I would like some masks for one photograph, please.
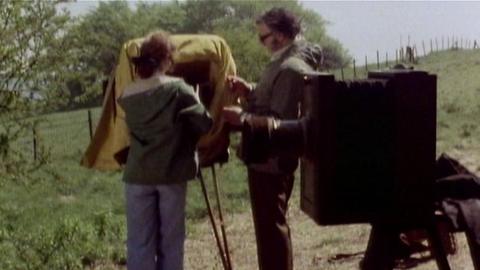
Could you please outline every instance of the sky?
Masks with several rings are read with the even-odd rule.
[[[443,36],[445,48],[447,44],[447,37],[455,37],[459,40],[476,40],[480,43],[480,2],[450,1],[330,1],[302,1],[304,6],[313,9],[329,22],[327,29],[328,34],[341,42],[357,60],[364,61],[365,55],[370,59],[376,61],[376,51],[379,50],[382,59],[388,51],[389,58],[393,59],[395,52],[400,46],[415,45],[419,54],[423,54],[423,40],[427,53],[430,49],[430,39],[435,47],[435,37],[441,49],[441,41]]]
[[[435,38],[440,49],[442,37],[446,46],[448,37],[451,41],[453,37],[459,40],[469,40],[473,43],[474,38],[480,43],[480,2],[470,1],[360,1],[301,1],[304,7],[312,9],[328,21],[326,28],[328,34],[339,41],[357,61],[364,61],[366,55],[369,63],[376,61],[376,51],[379,51],[380,59],[384,59],[387,52],[390,59],[394,59],[395,52],[400,46],[415,45],[419,54],[423,53],[422,41],[424,42],[426,51],[430,51],[430,39],[435,47]],[[77,2],[68,4],[68,9],[75,15],[82,15],[90,9],[94,9],[98,4],[98,0],[77,0]],[[136,5],[133,0],[132,6]]]

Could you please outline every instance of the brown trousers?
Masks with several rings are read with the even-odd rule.
[[[294,178],[293,174],[272,174],[260,172],[250,169],[248,171],[248,178],[252,210],[256,236],[258,261],[260,270],[293,270],[292,249],[290,230],[286,218],[288,203],[293,187]]]
[[[360,270],[392,270],[395,265],[395,249],[398,247],[400,231],[397,229],[391,226],[379,223],[380,224],[372,224],[372,226],[368,243],[367,248],[365,252],[364,257],[360,263]]]

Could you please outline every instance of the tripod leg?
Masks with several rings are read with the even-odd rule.
[[[474,267],[475,270],[480,270],[480,245],[475,241],[475,237],[471,232],[467,231],[465,232],[468,243],[469,248],[472,260]]]
[[[219,253],[222,263],[223,266],[225,270],[230,270],[228,265],[226,261],[225,254],[221,243],[219,237],[217,228],[211,207],[206,188],[204,180],[200,169],[199,170],[198,177],[200,181],[203,195],[204,195],[205,200],[207,208],[207,209],[214,234]]]
[[[435,222],[430,222],[432,223],[428,226],[427,231],[429,239],[429,243],[434,256],[436,260],[437,266],[439,270],[451,270],[445,251],[442,244],[441,237],[437,228]]]
[[[228,267],[231,270],[232,268],[228,244],[225,227],[222,210],[219,191],[218,182],[216,176],[216,174],[214,165],[212,165],[211,170],[212,168],[212,173],[215,190],[217,206],[219,215],[221,231],[222,232],[223,244],[225,251],[226,259]]]

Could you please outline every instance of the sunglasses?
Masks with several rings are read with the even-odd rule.
[[[265,40],[273,34],[273,32],[269,32],[269,33],[263,35],[259,35],[259,39],[262,44],[266,41]]]

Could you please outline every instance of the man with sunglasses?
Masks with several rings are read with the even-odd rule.
[[[262,44],[271,54],[271,59],[262,74],[260,80],[255,86],[248,83],[239,77],[227,77],[227,82],[232,90],[245,98],[247,104],[242,108],[238,106],[231,106],[223,108],[223,116],[228,123],[239,128],[263,128],[270,131],[276,127],[276,120],[282,120],[295,119],[299,117],[299,106],[302,96],[303,74],[318,68],[321,63],[322,57],[320,46],[312,46],[303,41],[295,40],[300,31],[300,22],[292,13],[282,8],[273,8],[259,17],[256,22],[259,40]],[[256,236],[258,261],[260,270],[289,270],[293,269],[291,240],[289,227],[286,218],[288,203],[293,187],[294,177],[294,172],[298,165],[298,155],[289,153],[278,155],[269,155],[266,160],[258,161],[250,161],[244,160],[248,167],[248,178],[252,210]]]

